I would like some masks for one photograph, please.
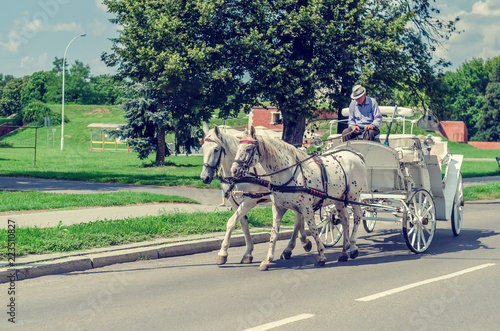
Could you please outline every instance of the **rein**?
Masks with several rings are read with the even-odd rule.
[[[201,164],[205,167],[210,168],[215,170],[216,176],[221,182],[229,185],[229,189],[223,193],[226,199],[229,199],[232,191],[233,191],[236,184],[244,183],[253,184],[261,186],[268,188],[271,182],[261,179],[257,178],[256,175],[250,177],[246,176],[239,179],[235,179],[232,177],[223,177],[221,174],[222,168],[220,165],[222,158],[222,154],[227,155],[224,148],[222,146],[218,146],[221,148],[217,162],[214,166],[207,163]],[[253,199],[261,199],[271,194],[271,192],[259,193],[248,193],[246,192],[242,194]],[[204,138],[206,142],[212,142],[217,143],[217,142],[208,138]],[[239,206],[234,197],[232,195],[233,202]]]

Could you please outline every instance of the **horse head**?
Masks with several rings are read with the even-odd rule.
[[[233,177],[238,178],[245,176],[249,169],[257,165],[260,161],[259,143],[256,136],[255,132],[255,128],[252,126],[249,131],[246,129],[241,140],[240,139],[238,150],[233,164],[231,168],[231,172]]]
[[[202,147],[203,153],[203,167],[200,176],[204,184],[210,184],[214,177],[221,162],[221,159],[225,153],[224,146],[223,148],[222,143],[221,132],[216,125],[213,130],[209,130],[207,123],[203,123],[203,130],[205,134],[204,143]]]

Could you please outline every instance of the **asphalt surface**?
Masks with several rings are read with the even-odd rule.
[[[0,228],[8,228],[9,224],[14,224],[18,227],[40,227],[57,226],[60,222],[64,225],[101,220],[121,219],[131,217],[137,217],[162,213],[189,212],[210,212],[218,210],[229,210],[229,207],[219,207],[221,200],[220,190],[190,188],[86,182],[15,177],[0,177],[0,190],[23,191],[34,191],[58,193],[79,193],[83,194],[128,191],[147,192],[188,197],[200,202],[200,205],[167,203],[130,206],[89,208],[58,211],[49,211],[14,213],[6,213],[0,214]],[[3,276],[15,271],[18,280],[52,274],[57,274],[94,268],[116,263],[131,262],[146,258],[159,258],[219,250],[224,234],[218,233],[201,236],[193,236],[175,240],[160,240],[78,252],[39,255],[17,258],[15,268],[5,268],[7,261],[0,262],[0,283],[9,280]],[[500,176],[464,178],[464,186],[473,185],[494,181],[500,182]],[[269,232],[261,233],[266,229],[256,229],[257,233],[253,234],[254,243],[269,241]],[[239,246],[244,245],[243,237],[236,232],[231,241],[231,246]],[[289,239],[292,231],[281,231],[281,239]]]

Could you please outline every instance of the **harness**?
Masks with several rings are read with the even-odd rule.
[[[343,151],[348,151],[358,156],[364,161],[363,156],[351,150],[345,149],[341,149],[321,155],[324,157],[331,156],[338,164],[342,171],[344,176],[345,188],[344,192],[342,193],[343,199],[334,197],[328,194],[328,178],[326,170],[322,160],[317,154],[314,154],[309,157],[302,160],[299,160],[294,164],[286,168],[264,175],[251,175],[258,179],[274,175],[295,167],[295,170],[289,180],[283,184],[277,185],[270,183],[268,187],[271,192],[290,193],[297,193],[302,192],[321,198],[321,199],[313,208],[314,212],[322,207],[325,200],[329,199],[346,203],[360,204],[357,202],[347,200],[348,190],[347,176],[345,170],[340,162],[335,156],[334,154]],[[318,166],[320,170],[323,189],[323,191],[318,190],[313,188],[307,187],[307,179],[302,168],[302,163],[312,159]],[[245,169],[248,169],[252,161],[256,151],[260,155],[258,148],[258,142],[255,140],[241,140],[239,144],[250,144],[255,146],[253,147],[249,158],[245,160],[235,160],[235,162]],[[294,180],[299,168],[303,178],[303,186],[287,186]]]
[[[253,184],[268,188],[270,184],[269,181],[257,178],[257,174],[254,168],[255,175],[242,177],[243,178],[236,179],[232,177],[225,177],[221,176],[222,167],[220,167],[220,163],[223,155],[227,155],[224,148],[222,146],[218,146],[221,148],[216,164],[212,165],[208,163],[202,163],[203,166],[214,170],[216,176],[221,182],[229,185],[229,189],[223,193],[226,199],[232,198],[233,201],[238,207],[239,205],[235,199],[231,194],[236,184],[244,183]],[[259,203],[265,201],[263,198],[271,194],[271,192],[259,193],[252,193],[246,192],[241,195],[255,199],[262,199],[256,202]],[[206,137],[204,141],[217,143],[217,142]],[[253,153],[250,159],[255,155]]]
[[[220,163],[222,158],[222,154],[227,155],[224,148],[222,146],[218,146],[218,148],[220,148],[218,159],[215,165],[211,165],[208,163],[202,163],[202,166],[212,169],[213,169],[216,173],[219,168]],[[215,141],[208,138],[205,138],[205,141],[208,142],[212,142],[216,143]]]

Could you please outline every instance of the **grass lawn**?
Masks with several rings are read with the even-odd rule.
[[[477,185],[466,187],[464,189],[464,201],[485,200],[500,199],[500,182],[492,182],[485,184]]]
[[[0,206],[0,212],[36,210],[57,209],[65,209],[86,207],[107,206],[116,206],[136,204],[141,204],[157,202],[184,203],[199,203],[186,197],[172,196],[142,192],[119,192],[107,193],[85,194],[71,194],[51,193],[27,191],[17,191],[13,192],[7,191],[0,191],[0,200],[2,203]]]
[[[60,150],[60,126],[48,128],[49,138],[47,147],[47,131],[46,127],[38,129],[36,157],[36,167],[34,167],[34,149],[26,148],[0,148],[0,160],[2,164],[0,168],[0,176],[14,176],[103,182],[124,183],[133,183],[150,185],[207,187],[201,181],[199,177],[202,167],[202,156],[192,155],[169,156],[166,160],[166,165],[162,167],[151,167],[154,160],[154,154],[147,159],[141,161],[135,152],[118,151],[90,151],[90,129],[86,127],[92,123],[124,123],[122,113],[116,106],[78,105],[65,105],[65,115],[71,121],[65,124],[65,146],[63,151]],[[0,143],[16,147],[33,147],[35,143],[35,129],[25,129],[0,139]],[[61,112],[61,105],[52,105],[53,112]],[[209,187],[219,188],[220,184],[216,179]],[[57,130],[53,139],[52,129]]]

